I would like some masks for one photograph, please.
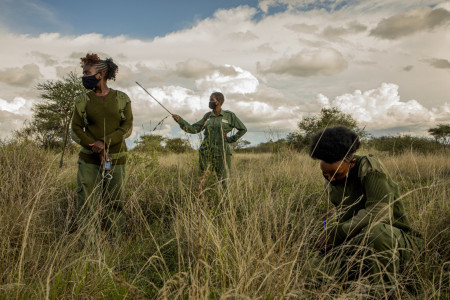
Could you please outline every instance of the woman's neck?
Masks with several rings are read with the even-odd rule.
[[[100,96],[104,96],[108,95],[108,94],[110,90],[106,83],[107,82],[101,82],[99,86],[96,87],[95,91],[96,95]]]

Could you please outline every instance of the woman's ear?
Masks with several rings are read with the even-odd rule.
[[[353,168],[356,164],[356,158],[353,158],[350,163],[350,167]]]
[[[105,77],[106,73],[105,71],[101,72],[98,72],[99,78],[97,79],[101,80]]]

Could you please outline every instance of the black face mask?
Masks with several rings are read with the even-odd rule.
[[[334,186],[343,185],[346,183],[347,179],[342,179],[344,180],[339,180],[329,181],[330,184]]]
[[[90,76],[83,76],[82,79],[82,83],[85,88],[90,90],[94,90],[100,80],[95,77],[98,73]]]
[[[212,101],[210,101],[209,104],[209,108],[211,109],[215,109],[217,106],[216,102]]]

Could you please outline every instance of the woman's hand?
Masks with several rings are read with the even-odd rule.
[[[333,245],[330,243],[329,242],[326,232],[322,232],[322,233],[319,237],[315,245],[316,249],[323,251],[329,250]]]
[[[99,140],[95,142],[92,144],[90,144],[88,145],[92,147],[92,151],[95,153],[100,153],[105,149],[105,145],[103,141]]]
[[[178,123],[179,119],[180,119],[180,116],[179,115],[173,114],[172,116],[174,120]]]

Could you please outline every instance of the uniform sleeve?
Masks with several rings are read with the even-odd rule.
[[[374,222],[381,222],[388,223],[392,218],[392,207],[389,206],[394,202],[395,192],[394,188],[390,185],[386,174],[376,171],[368,173],[363,179],[363,186],[366,199],[366,204],[364,209],[359,210],[357,214],[348,220],[337,225],[331,229],[332,233],[332,236],[335,236],[335,243],[340,243],[346,239],[351,238],[360,232],[365,227]]]
[[[228,137],[228,141],[229,143],[233,143],[237,141],[247,132],[247,128],[246,127],[238,117],[234,114],[232,116],[232,122],[231,126],[237,130],[236,134],[230,137]]]
[[[95,142],[96,141],[92,137],[88,136],[84,130],[84,125],[82,118],[78,112],[77,111],[77,107],[75,106],[72,118],[71,127],[72,127],[72,131],[76,136],[79,140],[79,144],[86,148],[90,148],[89,144],[91,144]]]
[[[182,118],[180,117],[178,121],[178,125],[179,124],[181,129],[188,133],[194,134],[197,133],[201,132],[206,122],[209,115],[209,113],[206,113],[203,118],[192,125],[190,124]]]

